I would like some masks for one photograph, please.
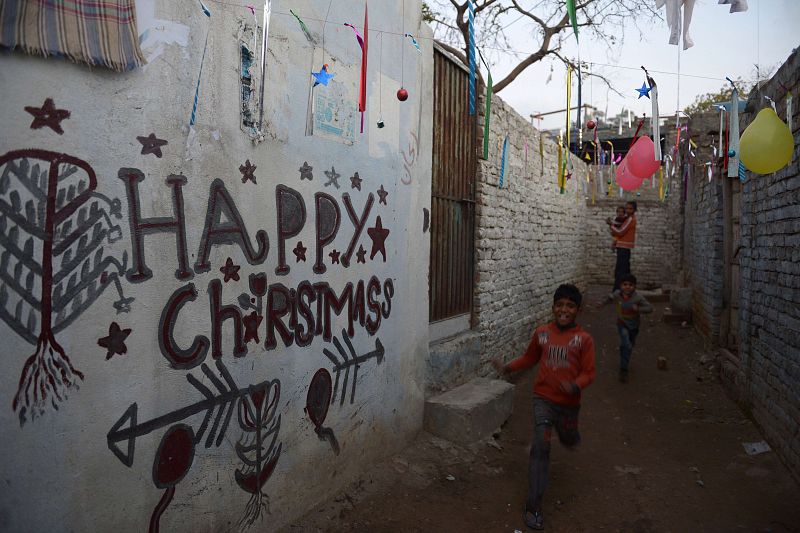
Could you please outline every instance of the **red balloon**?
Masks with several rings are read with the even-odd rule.
[[[658,169],[660,165],[660,161],[655,159],[655,154],[653,141],[647,136],[642,136],[633,144],[625,158],[628,162],[628,169],[631,174],[643,179],[651,177]]]
[[[408,97],[408,91],[405,89],[401,87],[397,92],[397,97],[399,101],[406,101]]]
[[[591,120],[590,119],[587,123],[587,128],[590,130],[594,129],[596,126],[596,125],[595,121]]]
[[[632,191],[638,188],[642,185],[643,179],[636,176],[631,172],[628,166],[629,158],[627,155],[617,168],[616,172],[617,184],[623,189],[627,191]]]

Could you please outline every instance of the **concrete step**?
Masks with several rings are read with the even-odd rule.
[[[429,345],[429,353],[426,363],[426,397],[432,396],[462,384],[477,374],[477,369],[481,361],[481,334],[470,330],[449,338],[438,341]]]
[[[484,378],[475,378],[465,384],[426,401],[424,412],[424,427],[426,431],[445,439],[462,444],[474,442],[488,437],[504,423],[512,413],[513,405],[514,386],[508,382]]]

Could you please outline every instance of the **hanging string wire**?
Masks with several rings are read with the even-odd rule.
[[[718,81],[725,81],[725,77],[708,76],[663,70],[648,69],[651,73],[681,76],[685,77]],[[495,47],[483,45],[482,49],[505,52],[512,54],[530,55],[536,52],[534,51],[510,48],[506,47]],[[641,67],[616,64],[603,63],[594,61],[584,61],[587,65],[639,71]],[[398,32],[377,28],[369,28],[369,32],[393,35],[405,36],[405,31]],[[207,0],[217,4],[246,9],[247,5],[219,0]],[[333,23],[336,21],[329,21],[326,13],[326,18],[322,19],[306,16],[302,16],[303,20],[322,22],[323,24],[327,22]],[[280,15],[295,18],[291,13],[278,11],[273,11],[272,15]],[[437,41],[436,37],[425,37],[419,36],[416,40]],[[455,43],[446,43],[452,46]],[[461,44],[455,44],[457,47]]]
[[[379,35],[380,39],[379,52],[379,67],[378,71],[379,81],[379,120],[382,120],[382,76],[382,50],[383,36],[383,32],[380,32]]]
[[[404,56],[405,42],[401,42],[401,88],[404,87]],[[402,39],[405,40],[405,19],[404,12],[405,0],[402,0],[402,17],[401,21],[402,31]]]
[[[327,23],[330,10],[333,0],[330,0],[326,15],[322,25],[322,63],[324,66],[325,62],[325,28]],[[313,19],[308,19],[311,20]]]

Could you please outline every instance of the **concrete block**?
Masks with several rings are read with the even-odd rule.
[[[686,313],[690,312],[692,303],[692,288],[677,288],[670,291],[670,308],[673,313]]]
[[[459,443],[471,443],[488,437],[508,419],[513,409],[514,386],[508,382],[484,378],[476,378],[463,385],[426,401],[424,412],[424,427],[428,432],[448,440]]]
[[[480,363],[481,347],[481,335],[474,331],[470,330],[449,338],[430,344],[426,368],[426,392],[430,394],[446,390],[463,383],[470,377],[474,376]]]

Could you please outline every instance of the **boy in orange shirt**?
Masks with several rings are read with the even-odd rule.
[[[582,390],[592,383],[595,377],[595,353],[593,338],[575,322],[582,303],[582,296],[578,288],[569,283],[558,287],[554,295],[553,311],[554,321],[536,328],[529,346],[524,354],[504,365],[499,358],[492,360],[494,366],[501,375],[528,368],[540,363],[533,385],[533,396],[535,428],[529,462],[529,485],[524,518],[525,525],[533,529],[543,529],[542,498],[547,483],[552,431],[554,425],[561,443],[570,448],[579,444],[578,417]]]

